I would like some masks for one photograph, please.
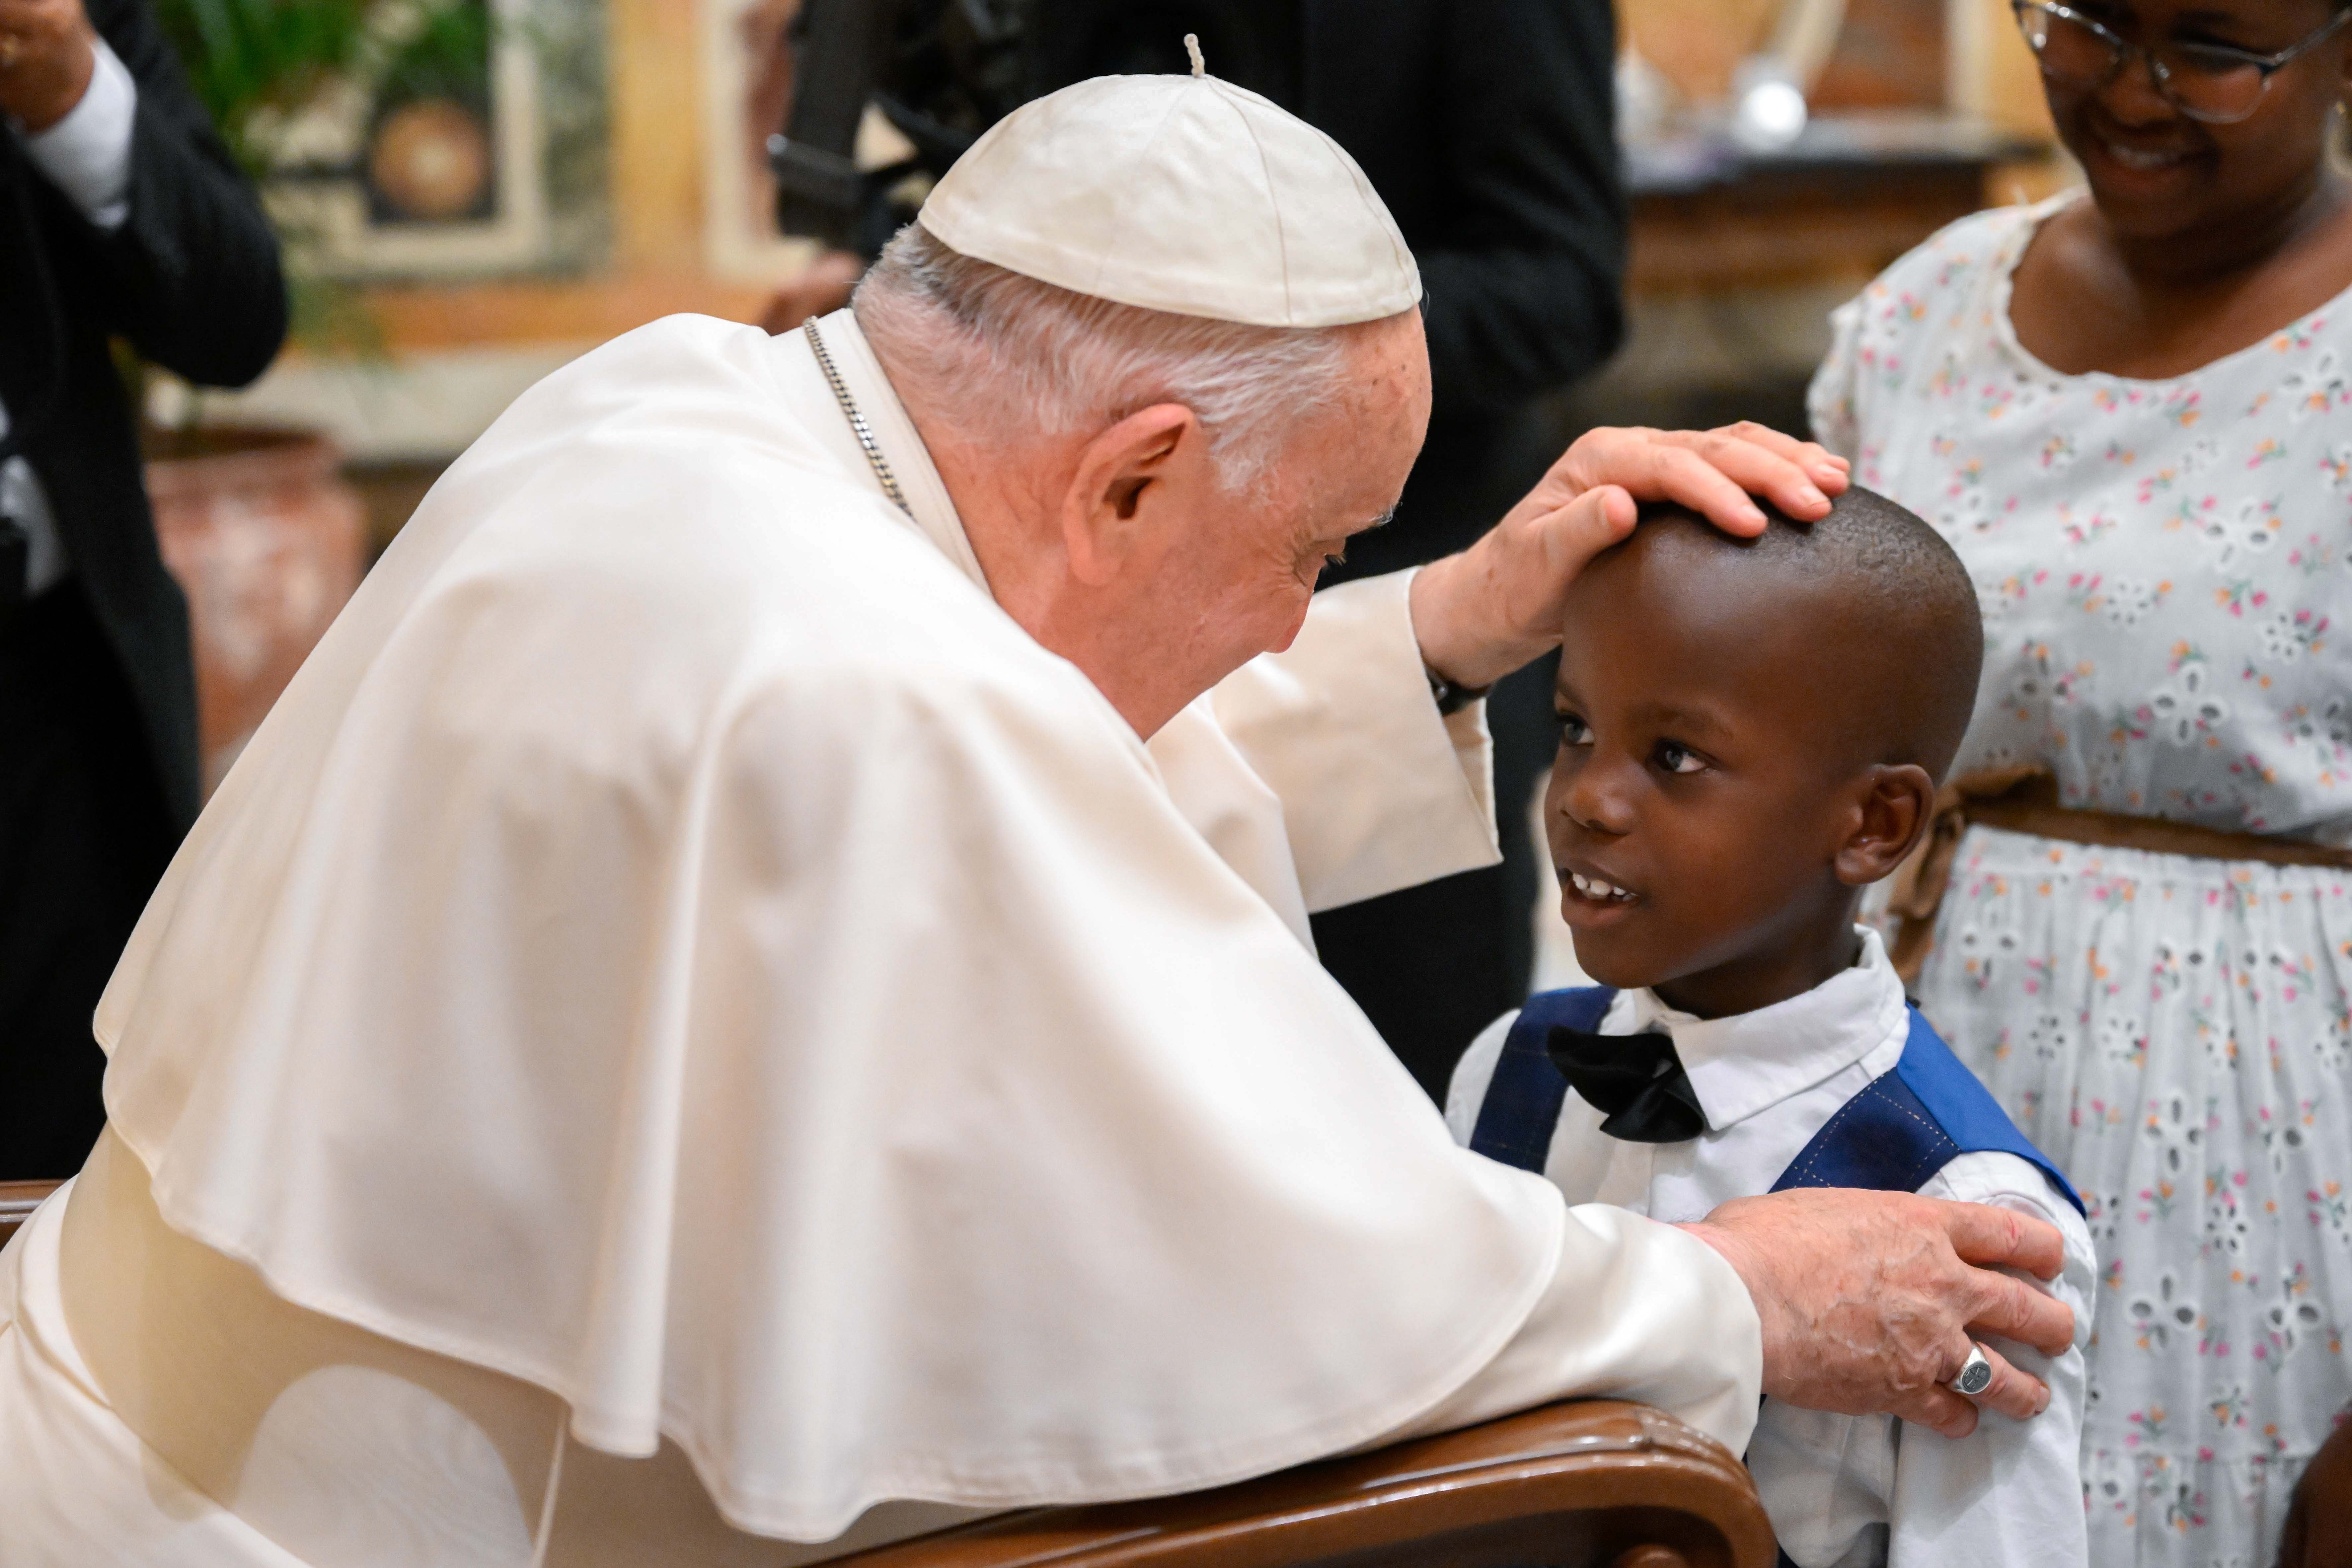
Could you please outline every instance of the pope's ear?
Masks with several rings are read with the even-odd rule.
[[[1143,531],[1138,525],[1153,489],[1191,477],[1193,469],[1205,467],[1205,435],[1195,413],[1181,405],[1162,404],[1141,409],[1096,435],[1081,450],[1064,499],[1061,520],[1065,543],[1074,574],[1082,581],[1097,585],[1113,578]]]
[[[1925,769],[1914,764],[1875,766],[1866,771],[1853,786],[1859,809],[1851,830],[1837,850],[1833,864],[1838,879],[1850,887],[1868,886],[1894,873],[1931,826],[1936,792],[1934,781]]]

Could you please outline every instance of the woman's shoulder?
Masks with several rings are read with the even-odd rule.
[[[1954,307],[1988,299],[1989,285],[2008,276],[2038,226],[2069,198],[2063,195],[2043,203],[1988,208],[1948,223],[1885,268],[1848,308],[1891,324],[1938,323],[1950,320]]]
[[[1948,365],[1968,359],[1996,340],[2002,302],[1999,291],[2039,223],[2066,198],[1982,210],[1949,223],[1886,268],[1862,292],[1832,312],[1832,344],[1808,392],[1809,415],[1817,438],[1850,457],[1858,452],[1889,397],[1898,395],[1921,377],[1948,376]]]

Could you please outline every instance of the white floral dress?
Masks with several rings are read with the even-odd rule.
[[[2095,1563],[2269,1566],[2294,1479],[2352,1396],[2343,1327],[2352,1321],[2352,874],[2084,847],[1980,827],[1965,839],[1918,994],[1926,1013],[2087,1197],[2103,1271],[2090,1372],[2084,1473]],[[2352,647],[2333,623],[2352,614],[2352,293],[2258,344],[2167,382],[2056,374],[2020,346],[2008,318],[2011,270],[2052,204],[1980,213],[1940,232],[1835,313],[1835,343],[1811,390],[1816,435],[1855,463],[1856,479],[1927,517],[1957,548],[1977,583],[1988,635],[1983,683],[1959,769],[2042,759],[2071,805],[2352,845]]]

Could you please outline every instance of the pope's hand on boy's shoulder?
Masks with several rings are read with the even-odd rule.
[[[1442,676],[1465,686],[1484,686],[1541,656],[1559,641],[1562,604],[1570,583],[1596,553],[1622,540],[1635,525],[1637,502],[1672,500],[1702,513],[1728,532],[1748,537],[1762,531],[1766,519],[1753,498],[1760,496],[1790,516],[1809,521],[1827,514],[1831,498],[1847,488],[1848,464],[1822,447],[1748,421],[1706,432],[1601,427],[1580,437],[1531,491],[1469,550],[1425,566],[1412,586],[1412,612],[1424,660]]]
[[[1895,1193],[1806,1189],[1729,1201],[1687,1228],[1721,1252],[1747,1284],[1763,1325],[1764,1393],[1799,1406],[1851,1414],[1887,1412],[1957,1438],[1973,1431],[1980,1407],[2021,1419],[2039,1414],[2050,1397],[2043,1384],[1986,1346],[1995,1380],[1972,1402],[1944,1386],[1961,1368],[1972,1344],[1989,1338],[2013,1341],[2056,1356],[2074,1343],[2074,1317],[2068,1306],[2003,1269],[2021,1269],[2044,1279],[2055,1278],[2063,1264],[2063,1242],[2053,1226],[2012,1211]]]

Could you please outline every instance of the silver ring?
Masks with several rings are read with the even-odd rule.
[[[1992,1366],[1983,1348],[1972,1342],[1969,1352],[1959,1372],[1945,1385],[1953,1392],[1971,1398],[1983,1393],[1994,1379]]]

